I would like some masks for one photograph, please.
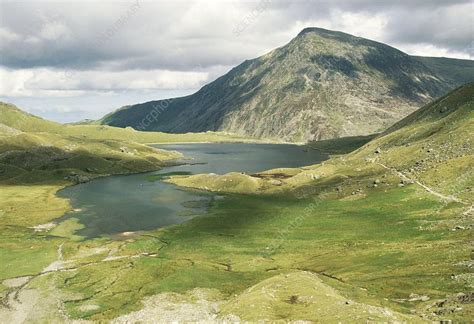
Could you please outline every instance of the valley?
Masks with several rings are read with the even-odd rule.
[[[238,0],[18,1],[0,0],[0,324],[153,324],[157,323],[288,324],[474,324],[474,0],[438,1],[342,1]]]
[[[474,84],[459,88],[419,110],[378,135],[310,143],[306,147],[277,144],[169,144],[156,147],[113,139],[112,132],[136,132],[97,125],[61,127],[27,115],[17,123],[18,110],[3,106],[2,117],[1,191],[0,256],[3,265],[0,272],[2,303],[0,317],[8,321],[59,322],[80,320],[125,322],[129,320],[216,319],[237,320],[386,321],[429,322],[435,320],[463,321],[474,316],[472,264],[473,106]],[[139,217],[152,220],[153,209],[146,211],[147,202],[152,209],[174,204],[183,219],[171,223],[140,225]],[[94,204],[117,196],[120,189],[126,193],[116,205],[95,210]],[[92,180],[106,175],[142,172],[154,172]],[[79,200],[82,188],[94,188],[98,191],[85,192],[90,200]],[[226,141],[236,141],[233,136],[204,134]],[[90,132],[78,137],[75,127],[89,127]],[[101,217],[108,212],[119,217],[111,223]],[[148,139],[161,134],[147,133],[143,143],[156,141]],[[176,165],[176,160],[194,156],[183,165]],[[66,189],[57,195],[61,187],[86,182]],[[150,199],[158,199],[156,206],[149,204]]]
[[[75,208],[63,218],[58,220],[60,228],[62,220],[80,222],[85,228],[76,233],[89,238],[104,235],[120,235],[124,232],[137,232],[150,230],[190,220],[194,216],[204,214],[208,206],[215,200],[224,197],[211,195],[205,191],[199,192],[185,191],[173,185],[160,181],[172,175],[179,174],[217,173],[222,174],[232,171],[245,172],[261,171],[279,166],[294,167],[311,164],[327,159],[328,156],[315,150],[307,151],[302,146],[278,144],[257,144],[214,143],[210,144],[179,144],[155,145],[155,147],[169,151],[178,151],[186,158],[177,162],[177,166],[169,166],[155,172],[124,176],[109,177],[67,188],[58,192],[59,196],[68,199]]]

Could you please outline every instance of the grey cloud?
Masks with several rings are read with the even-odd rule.
[[[396,2],[359,0],[347,1],[292,1],[264,0],[244,3],[230,2],[154,2],[133,0],[116,3],[76,2],[2,2],[2,18],[0,35],[7,34],[0,43],[1,65],[12,68],[30,68],[39,66],[76,69],[152,69],[190,70],[217,65],[233,65],[287,42],[294,35],[288,33],[297,22],[309,22],[327,17],[334,10],[375,14],[387,14],[387,24],[385,41],[401,44],[426,43],[469,54],[469,47],[472,40],[472,12],[458,8],[471,2],[467,0],[449,1],[400,1]],[[240,37],[235,36],[235,28],[247,23]]]
[[[387,26],[387,41],[393,42],[414,44],[421,43],[425,43],[446,48],[455,51],[462,52],[473,55],[471,44],[474,38],[474,5],[469,3],[448,6],[442,9],[425,10],[425,8],[413,9],[409,11],[405,8],[392,12],[392,17]]]

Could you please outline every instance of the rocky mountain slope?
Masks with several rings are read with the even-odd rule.
[[[174,133],[216,130],[263,138],[276,138],[294,142],[370,134],[383,130],[424,104],[444,94],[454,87],[474,78],[466,72],[453,73],[447,65],[452,64],[451,60],[434,61],[429,58],[413,57],[387,45],[343,33],[317,28],[307,28],[285,46],[274,50],[258,58],[246,61],[190,96],[166,100],[155,101],[124,107],[104,117],[100,123],[122,127],[130,126],[142,130],[157,130]],[[456,61],[457,65],[474,67],[474,61]]]

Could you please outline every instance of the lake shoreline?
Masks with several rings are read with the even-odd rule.
[[[88,182],[79,187],[74,185],[63,188],[57,192],[58,197],[68,199],[71,208],[58,219],[67,218],[72,209],[84,209],[74,213],[73,217],[81,218],[81,223],[92,222],[83,233],[90,232],[108,234],[120,232],[143,230],[153,230],[180,223],[184,220],[179,214],[194,215],[194,211],[187,207],[186,202],[201,199],[196,193],[181,186],[163,181],[150,182],[141,175],[146,174],[153,175],[162,173],[189,172],[193,174],[214,173],[223,174],[234,171],[252,174],[276,168],[303,167],[312,164],[316,164],[328,159],[329,155],[313,150],[306,150],[297,145],[291,144],[245,143],[232,143],[178,144],[174,143],[151,146],[157,149],[169,151],[175,151],[181,154],[180,158],[167,161],[161,168],[139,172],[117,174],[94,177],[100,182],[92,181]],[[112,218],[116,220],[107,222],[99,219],[98,215],[105,219]],[[87,209],[82,206],[94,206]]]

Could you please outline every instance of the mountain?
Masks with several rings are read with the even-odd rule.
[[[124,107],[105,116],[100,123],[122,127],[130,126],[142,130],[156,130],[175,133],[215,130],[262,138],[276,138],[295,142],[326,139],[348,136],[365,135],[381,131],[428,102],[444,94],[454,87],[474,77],[465,73],[460,76],[450,72],[451,60],[437,61],[408,55],[392,47],[377,42],[343,33],[317,28],[307,28],[285,46],[276,49],[258,58],[246,61],[190,96],[149,102]],[[473,66],[472,61],[467,61],[467,65]]]
[[[446,80],[454,87],[455,87],[474,81],[474,60],[458,59],[439,57],[414,57],[416,58],[439,75],[440,75]]]

